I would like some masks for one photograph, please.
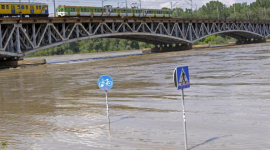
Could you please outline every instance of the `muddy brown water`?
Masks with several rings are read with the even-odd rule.
[[[172,77],[173,69],[178,66],[189,66],[191,87],[185,90],[186,116],[187,124],[188,144],[189,150],[270,150],[270,44],[265,44],[247,45],[243,46],[174,52],[142,55],[72,62],[68,63],[58,61],[66,60],[117,55],[135,54],[139,51],[91,54],[47,57],[50,64],[16,69],[0,70],[0,141],[7,141],[7,146],[0,146],[0,149],[68,150],[111,149],[121,150],[134,149],[184,149],[184,144],[181,93],[174,86]],[[111,123],[109,131],[106,114],[105,93],[98,88],[97,83],[98,78],[105,74],[110,75],[114,80],[114,86],[108,93]]]

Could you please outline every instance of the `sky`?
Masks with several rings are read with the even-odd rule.
[[[172,2],[173,8],[177,7],[185,8],[189,8],[192,6],[189,4],[191,0],[141,0],[141,4],[142,8],[159,9],[163,8],[161,7],[166,7],[171,8],[171,4]],[[59,0],[55,0],[56,8],[59,5],[69,5],[74,6],[72,5],[81,6],[98,6],[98,7],[102,6],[102,0]],[[126,5],[125,1],[127,1],[128,7],[137,3],[138,5],[140,2],[140,0],[103,0],[104,1],[104,5],[113,5],[113,7],[117,7],[118,5],[121,7],[125,7]],[[235,3],[240,3],[247,2],[248,4],[257,1],[255,0],[218,0],[221,2],[227,5],[227,6],[231,5]],[[54,0],[21,0],[21,2],[38,2],[47,3],[49,6],[49,10],[51,14],[53,11],[53,2]],[[211,0],[192,0],[193,6],[192,4],[194,10],[195,10],[197,5],[197,9],[198,8],[204,5],[210,1]],[[7,2],[5,1],[12,2],[19,2],[19,0],[0,0],[0,2]]]

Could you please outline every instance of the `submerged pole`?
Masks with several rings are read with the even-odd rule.
[[[187,135],[186,126],[185,111],[184,95],[184,89],[182,89],[182,99],[183,113],[183,124],[184,132],[185,146],[185,150],[189,149],[187,147]]]

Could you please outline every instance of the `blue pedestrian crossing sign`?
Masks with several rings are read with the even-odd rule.
[[[101,90],[105,90],[106,91],[112,88],[113,84],[113,80],[110,76],[106,75],[104,75],[100,77],[98,81],[98,85]]]
[[[179,91],[179,89],[189,88],[190,86],[189,73],[188,66],[184,66],[186,67],[177,67],[174,71],[174,81],[175,85]]]

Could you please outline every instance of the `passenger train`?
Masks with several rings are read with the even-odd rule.
[[[59,5],[56,9],[56,17],[171,17],[172,15],[172,10],[154,9],[149,9],[127,8],[115,8],[109,5],[102,7],[80,6],[71,6]],[[21,2],[23,3],[9,2],[0,2],[0,17],[16,16],[21,15],[23,16],[21,17],[49,17],[48,4],[44,3],[29,3]]]
[[[98,16],[103,17],[108,17],[112,16],[117,17],[121,17],[125,16],[130,17],[171,17],[172,13],[172,11],[171,10],[147,9],[127,8],[114,8],[110,6],[100,7],[80,6],[70,6],[61,5],[56,8],[57,16],[57,17],[61,17],[80,16],[89,16],[94,17]]]
[[[0,2],[0,17],[11,16],[16,16],[21,14],[23,18],[24,17],[26,16],[33,17],[49,17],[48,4],[42,3],[29,3],[21,2],[23,3],[11,2]]]

